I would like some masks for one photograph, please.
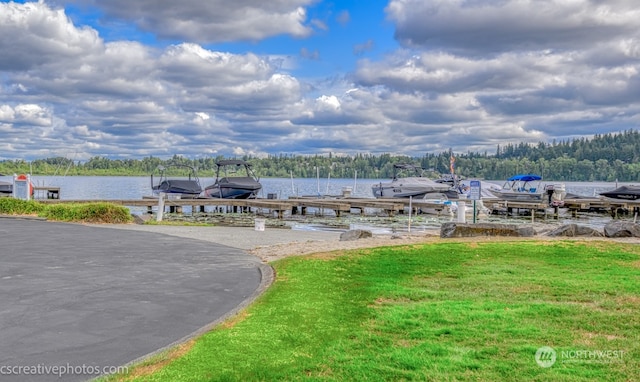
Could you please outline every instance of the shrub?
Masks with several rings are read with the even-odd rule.
[[[116,205],[108,203],[84,203],[82,204],[62,204],[52,205],[47,208],[44,214],[48,219],[62,221],[76,221],[92,223],[127,223],[133,221],[129,211],[126,207]]]
[[[0,214],[17,215],[35,215],[39,214],[47,208],[42,204],[32,200],[27,201],[10,197],[2,197],[0,200]]]
[[[104,223],[128,223],[133,221],[129,211],[126,207],[108,203],[57,204],[48,205],[32,200],[27,201],[8,197],[0,198],[0,214],[17,215],[37,215],[51,220],[71,222]]]

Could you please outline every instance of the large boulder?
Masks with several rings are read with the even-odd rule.
[[[601,237],[605,235],[603,233],[593,228],[572,223],[561,226],[551,231],[545,235],[555,237],[561,236],[572,237],[579,237],[577,236],[586,237]]]
[[[441,229],[440,237],[443,238],[468,237],[481,236],[503,236],[526,237],[530,237],[535,236],[536,232],[534,228],[530,226],[508,224],[486,223],[469,224],[463,223],[450,222],[442,224]]]
[[[613,220],[606,224],[604,228],[604,232],[605,236],[610,238],[621,237],[640,237],[640,225],[629,221],[617,220]]]
[[[351,230],[343,232],[340,236],[340,241],[351,241],[360,239],[364,238],[368,238],[372,237],[372,232],[367,230],[363,230],[357,229],[355,230]]]

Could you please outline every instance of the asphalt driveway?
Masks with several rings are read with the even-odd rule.
[[[214,243],[147,232],[108,229],[99,227],[28,220],[0,218],[0,381],[80,381],[89,379],[140,358],[204,330],[253,298],[264,285],[263,280],[270,278],[270,268],[242,250]]]

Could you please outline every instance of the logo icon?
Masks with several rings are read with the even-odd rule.
[[[537,364],[541,367],[546,368],[551,367],[555,363],[557,358],[557,354],[555,350],[548,346],[544,346],[537,349],[535,356],[535,360]]]

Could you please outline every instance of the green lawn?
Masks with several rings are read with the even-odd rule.
[[[613,244],[609,242],[525,241],[502,243],[445,243],[351,251],[332,256],[293,257],[274,263],[278,279],[266,293],[240,316],[197,339],[193,344],[155,359],[116,379],[143,381],[277,381],[283,380],[368,381],[432,380],[437,381],[631,381],[640,379],[640,246]],[[551,367],[542,367],[536,361],[536,351],[544,345],[553,348],[557,359]],[[545,352],[539,362],[548,361],[550,352]]]

